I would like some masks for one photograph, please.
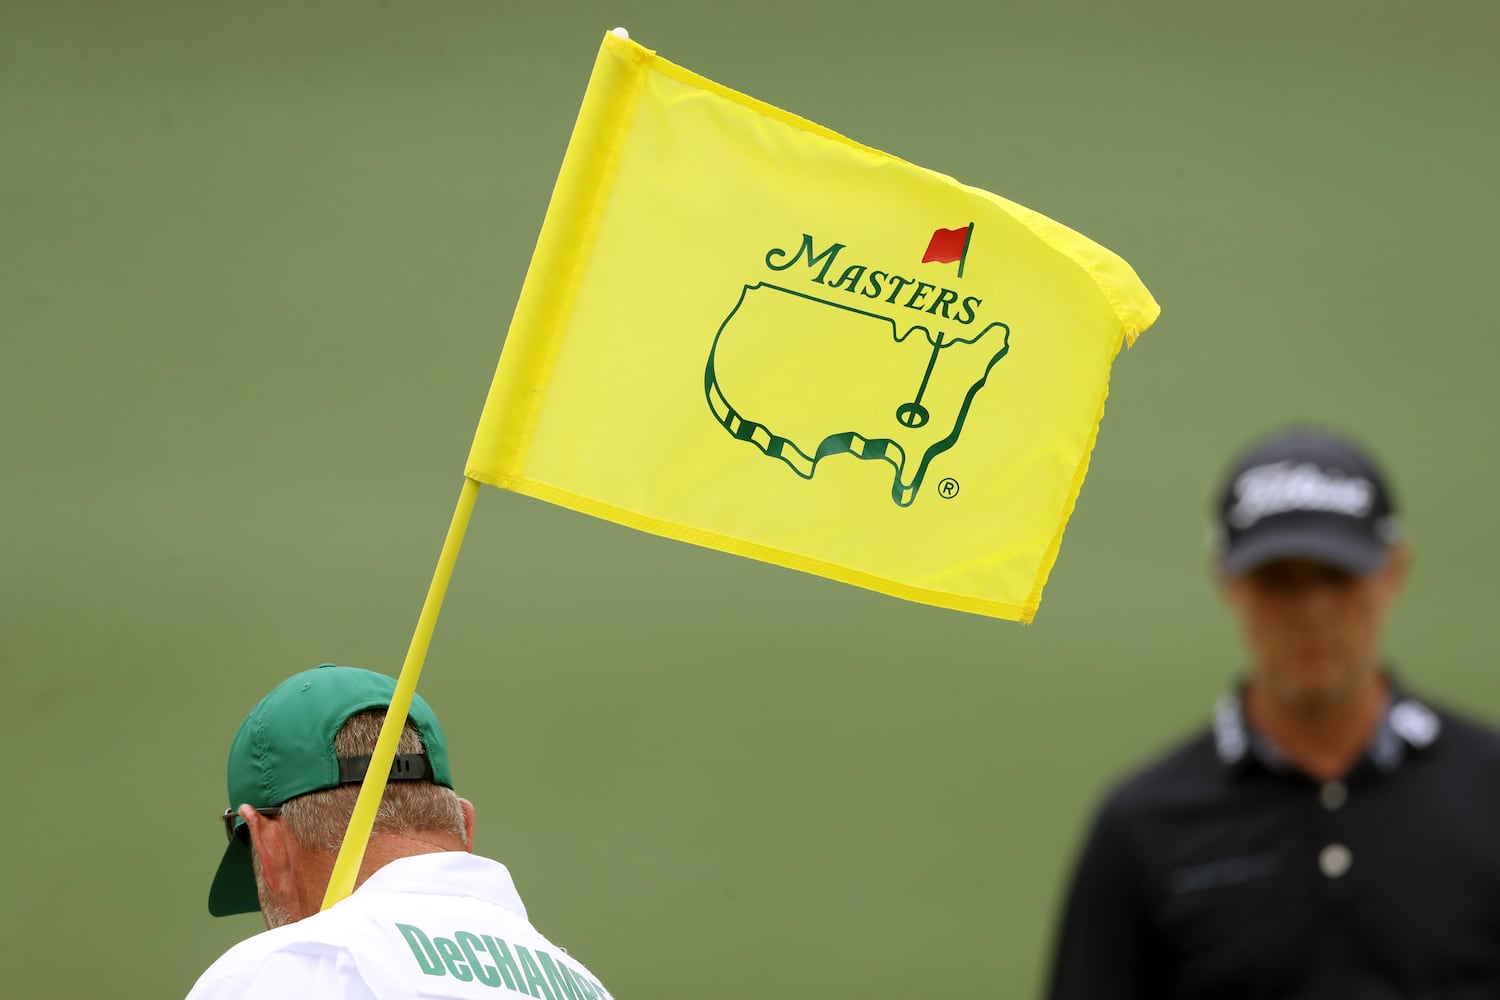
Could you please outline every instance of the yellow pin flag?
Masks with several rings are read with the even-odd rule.
[[[468,477],[658,534],[772,562],[916,601],[1023,621],[1032,619],[1085,473],[1117,349],[1154,321],[1159,308],[1126,262],[1080,235],[1013,202],[874,150],[685,70],[612,33],[599,53],[467,465]]]
[[[676,66],[616,32],[604,36],[467,461],[465,485],[327,894],[326,907],[350,892],[479,483],[487,483],[649,532],[801,570],[914,601],[1020,621],[1032,620],[1087,470],[1117,351],[1155,321],[1160,308],[1126,262],[1078,233],[1018,204],[868,147]]]

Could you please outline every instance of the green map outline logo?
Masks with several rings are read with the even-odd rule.
[[[813,479],[819,462],[831,456],[848,454],[865,461],[885,461],[894,468],[891,499],[900,507],[910,506],[918,495],[932,461],[958,443],[975,397],[984,388],[995,365],[1008,355],[1010,326],[1000,321],[980,325],[977,331],[953,335],[936,329],[936,322],[898,323],[894,317],[771,282],[761,281],[743,285],[737,301],[716,332],[705,366],[704,393],[713,417],[734,439],[754,444],[764,455],[782,462],[804,481]],[[913,373],[914,397],[892,402],[891,416],[899,425],[910,428],[923,427],[932,417],[923,402],[933,372],[944,349],[959,344],[975,344],[999,332],[1001,342],[984,363],[982,373],[967,388],[949,431],[920,452],[908,486],[902,479],[910,457],[897,437],[849,427],[826,433],[809,451],[760,419],[741,413],[720,388],[718,370],[720,340],[753,291],[793,296],[808,303],[851,313],[883,323],[896,344],[920,332],[932,346],[924,373]],[[870,270],[862,265],[849,266],[838,281],[830,284],[826,278],[843,244],[832,244],[820,254],[813,254],[812,237],[804,234],[802,246],[795,255],[776,248],[767,254],[767,267],[783,272],[805,256],[809,268],[823,267],[811,280],[821,286],[837,288],[847,283],[851,293]],[[916,281],[876,270],[877,274],[902,282],[887,301],[894,303],[899,292]],[[975,319],[970,301],[977,306],[982,300],[975,298],[964,300],[965,315]],[[956,306],[956,295],[943,288],[942,294]],[[762,415],[765,421],[776,422],[772,416]],[[922,311],[935,313],[936,306]]]

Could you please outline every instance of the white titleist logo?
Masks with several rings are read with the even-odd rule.
[[[1235,528],[1245,529],[1265,517],[1293,510],[1327,511],[1354,517],[1365,517],[1370,513],[1374,498],[1374,488],[1370,481],[1324,470],[1312,463],[1293,463],[1284,461],[1247,470],[1236,479],[1234,487],[1236,502],[1226,517]]]

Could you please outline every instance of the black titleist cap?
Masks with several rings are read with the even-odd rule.
[[[1221,553],[1224,571],[1234,576],[1281,557],[1312,559],[1361,576],[1379,569],[1400,532],[1391,494],[1384,477],[1372,459],[1351,442],[1321,431],[1298,427],[1255,444],[1234,463],[1219,499]]]

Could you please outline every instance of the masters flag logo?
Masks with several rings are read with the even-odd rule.
[[[744,285],[737,302],[716,333],[705,368],[704,389],[713,417],[735,440],[753,443],[765,456],[782,461],[800,477],[811,480],[821,460],[843,454],[892,465],[891,499],[902,508],[913,504],[932,460],[955,446],[975,398],[1009,348],[1009,325],[986,318],[984,298],[852,259],[847,245],[804,234],[793,248],[774,247],[765,254],[765,266],[775,278]],[[960,278],[974,226],[934,232],[921,262],[958,263]]]
[[[685,70],[624,37],[604,36],[464,470],[467,477],[634,528],[941,607],[1031,621],[1089,465],[1117,351],[1152,323],[1160,309],[1127,263],[1099,244],[1017,203],[891,156]]]

